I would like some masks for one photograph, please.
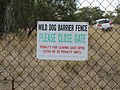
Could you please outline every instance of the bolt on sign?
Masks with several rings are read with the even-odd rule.
[[[38,21],[37,24],[37,58],[40,59],[57,60],[78,60],[82,61],[83,60],[87,60],[88,56],[88,23],[86,22],[62,22],[44,21]]]

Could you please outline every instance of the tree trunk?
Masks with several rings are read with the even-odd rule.
[[[4,18],[4,32],[10,32],[11,28],[12,28],[13,18],[13,9],[12,4],[13,6],[13,1],[12,0],[8,3],[6,3],[5,13]]]

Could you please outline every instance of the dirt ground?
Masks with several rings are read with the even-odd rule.
[[[36,57],[36,32],[33,32],[29,39],[22,39],[17,36],[15,36],[12,34],[7,34],[4,38],[4,39],[0,41],[0,80],[1,84],[4,80],[8,80],[12,82],[13,78],[14,79],[14,86],[15,90],[120,90],[120,25],[114,25],[112,30],[110,31],[96,30],[90,26],[89,29],[89,36],[88,45],[89,49],[88,54],[89,56],[87,61],[69,61],[57,60],[59,61],[53,60],[47,60],[49,61],[43,60],[37,60]],[[13,84],[10,83],[11,89],[10,88],[6,89],[2,88],[7,84],[3,84],[0,86],[1,90],[8,90],[12,90],[12,86]]]

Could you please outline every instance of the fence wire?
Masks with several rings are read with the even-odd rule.
[[[8,14],[5,16],[10,18],[4,18],[4,27],[0,28],[2,32],[3,35],[1,36],[0,43],[0,90],[120,90],[120,25],[119,20],[117,20],[117,14],[116,14],[110,19],[115,20],[119,23],[113,22],[113,27],[110,31],[106,31],[101,29],[95,29],[93,23],[92,25],[92,21],[89,26],[88,54],[89,56],[87,61],[75,61],[53,60],[40,60],[36,59],[36,42],[37,44],[36,37],[36,31],[33,31],[29,38],[20,38],[25,35],[24,34],[16,35],[16,34],[12,32],[7,32],[11,29],[11,22],[15,22],[12,18],[12,14],[11,14],[13,9],[11,6],[7,6],[10,8],[6,9],[10,12],[4,12]],[[107,8],[112,7],[114,10],[111,12],[115,12],[116,9],[120,10],[120,9],[112,4],[115,1],[106,0],[102,0],[100,3],[100,0],[93,0],[91,3],[89,0],[85,0],[77,3],[80,10],[80,8],[84,8],[84,4],[88,3],[89,8],[90,7],[94,7],[92,3],[96,2],[98,3],[98,7],[102,7],[103,8],[105,12],[107,12]],[[85,20],[91,18],[86,16],[85,16],[81,18],[84,18]],[[107,2],[108,6],[103,6],[102,3],[104,3]],[[88,13],[89,16],[93,13]],[[3,24],[0,21],[1,25]],[[5,32],[7,33],[3,33],[3,31]],[[8,13],[10,13],[10,17],[9,14]],[[99,15],[101,14],[100,12]],[[11,19],[13,20],[8,20]]]

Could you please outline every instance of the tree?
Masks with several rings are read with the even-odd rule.
[[[4,21],[5,9],[5,0],[0,0],[0,36],[2,36],[4,31]]]
[[[98,7],[82,7],[84,8],[80,8],[78,11],[77,16],[79,21],[85,21],[90,23],[90,24],[97,19],[102,18],[103,18],[104,11],[103,11]]]
[[[54,21],[58,20],[63,21],[61,20],[67,21],[71,21],[75,19],[74,16],[77,9],[76,6],[75,0],[14,0],[14,4],[13,7],[14,11],[14,15],[15,21],[13,29],[16,31],[16,29],[20,31],[19,32],[24,30],[26,32],[28,29],[27,35],[28,33],[28,37],[36,27],[36,24],[38,20],[42,21],[47,20]]]
[[[4,31],[6,32],[10,32],[12,29],[13,24],[14,20],[13,11],[13,4],[14,0],[5,0],[5,8],[4,13],[5,11],[4,16]]]
[[[70,21],[75,20],[75,13],[77,10],[76,4],[76,0],[57,0],[55,1],[53,0],[54,7],[52,7],[56,9],[55,12],[56,16],[57,14],[57,20],[61,20],[68,21],[69,20]]]
[[[111,11],[107,11],[107,12],[104,17],[106,18],[113,19],[115,16],[113,12]]]
[[[116,16],[115,20],[114,21],[115,23],[120,24],[120,4],[119,2],[115,10],[117,15]]]
[[[75,12],[77,11],[76,2],[76,0],[6,0],[5,3],[5,9],[3,10],[5,13],[4,24],[4,30],[8,31],[9,32],[21,33],[29,36],[32,32],[32,31],[36,29],[37,21],[57,21],[77,21]],[[3,1],[5,0],[1,0]]]

